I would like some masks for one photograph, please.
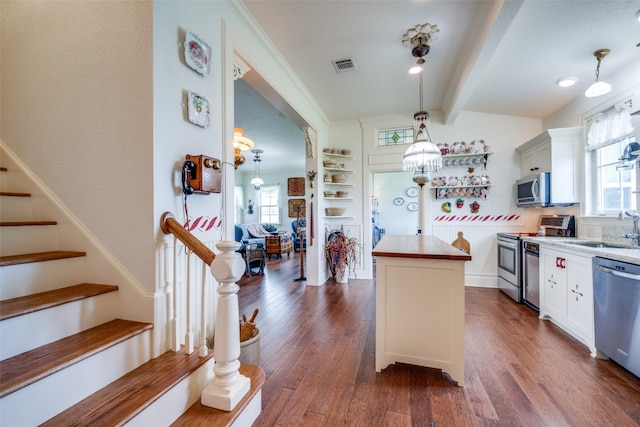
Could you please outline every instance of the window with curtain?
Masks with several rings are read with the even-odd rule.
[[[593,213],[602,214],[616,214],[622,210],[636,210],[636,198],[634,192],[636,188],[636,159],[631,160],[629,156],[630,152],[633,147],[629,145],[635,141],[634,130],[628,110],[613,107],[597,115],[590,120],[587,136],[587,151],[590,158],[593,174],[591,187],[594,200]]]
[[[269,223],[270,224],[281,224],[280,215],[280,190],[279,185],[262,185],[260,192],[260,223],[263,224]]]

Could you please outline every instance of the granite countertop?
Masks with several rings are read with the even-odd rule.
[[[472,259],[470,255],[458,249],[434,236],[428,235],[384,235],[381,240],[373,250],[372,255],[386,257],[416,258],[421,259],[436,259],[462,261],[469,261]]]
[[[576,244],[575,242],[588,242],[593,240],[576,237],[567,238],[565,237],[552,237],[528,236],[521,239],[528,241],[536,242],[542,245],[546,245],[561,249],[569,250],[575,253],[586,256],[596,256],[640,265],[640,248],[627,247],[613,248],[601,248],[585,246]],[[617,242],[612,244],[618,244]]]

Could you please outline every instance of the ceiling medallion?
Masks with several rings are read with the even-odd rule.
[[[412,56],[420,58],[427,55],[430,49],[430,43],[436,40],[438,36],[439,30],[438,26],[427,23],[423,24],[419,24],[414,27],[407,30],[402,39],[402,44],[406,47],[411,48]]]

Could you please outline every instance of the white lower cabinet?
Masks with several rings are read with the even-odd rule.
[[[540,250],[540,318],[550,319],[564,330],[589,348],[592,356],[596,355],[594,337],[593,312],[594,314],[593,297],[592,268],[592,258],[588,256],[582,256],[541,245]]]

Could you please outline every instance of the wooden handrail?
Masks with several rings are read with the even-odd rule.
[[[161,217],[160,227],[164,234],[172,234],[177,238],[199,258],[209,266],[215,258],[215,253],[194,236],[194,235],[184,228],[175,218],[173,214],[169,212],[165,212]]]

